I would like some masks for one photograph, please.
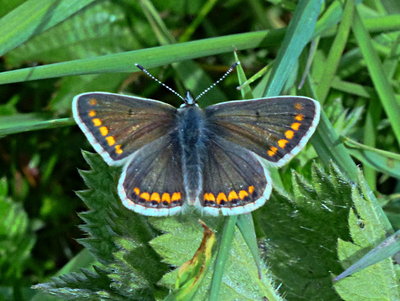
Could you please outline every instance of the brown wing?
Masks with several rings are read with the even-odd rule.
[[[212,131],[216,134],[232,142],[252,151],[267,160],[272,164],[277,166],[281,166],[289,160],[301,150],[314,132],[319,121],[320,111],[319,103],[312,99],[304,97],[288,96],[282,96],[280,97],[267,98],[239,101],[232,101],[219,104],[212,106],[206,108],[206,115]]]
[[[165,135],[175,128],[177,110],[173,107],[167,104],[153,100],[141,98],[101,92],[94,92],[77,95],[74,99],[73,104],[73,113],[75,120],[97,152],[100,154],[109,165],[123,164],[123,160],[145,145]]]

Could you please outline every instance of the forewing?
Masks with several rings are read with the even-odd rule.
[[[147,99],[102,92],[95,92],[81,94],[76,96],[73,101],[73,115],[75,120],[97,152],[101,155],[108,164],[113,165],[121,164],[124,159],[143,146],[170,132],[175,127],[176,119],[176,109],[169,105],[158,101]]]
[[[256,155],[238,145],[225,140],[220,137],[215,137],[208,142],[207,151],[204,162],[203,196],[200,202],[202,210],[205,214],[216,215],[234,215],[248,213],[262,206],[269,197],[272,189],[271,180],[267,170],[256,156]]]
[[[118,185],[118,192],[123,203],[127,208],[144,215],[153,216],[163,216],[176,214],[180,211],[184,203],[185,197],[181,164],[177,142],[177,138],[171,134],[162,137],[138,150],[131,158],[129,162],[125,166]]]
[[[288,96],[283,96],[279,97],[267,98],[241,101],[232,101],[219,104],[212,106],[206,108],[206,115],[211,129],[215,134],[244,147],[250,150],[269,161],[272,165],[282,166],[302,149],[314,132],[319,121],[320,113],[320,108],[319,103],[312,99],[304,97]]]

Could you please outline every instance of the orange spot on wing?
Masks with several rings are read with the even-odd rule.
[[[285,139],[280,139],[278,142],[279,147],[284,148],[286,147],[286,145],[289,141]]]
[[[292,139],[294,136],[294,132],[291,130],[287,130],[285,133],[285,137],[288,139]]]
[[[296,110],[303,110],[304,108],[304,106],[300,103],[295,103],[294,106]]]
[[[139,196],[140,192],[140,189],[137,187],[136,186],[133,190],[136,195]]]
[[[89,117],[93,117],[96,116],[96,112],[94,110],[90,110],[92,111],[89,111],[88,115]]]
[[[109,136],[105,138],[107,139],[106,140],[109,146],[113,146],[116,142],[115,143],[115,138],[113,136]]]
[[[174,192],[172,195],[171,200],[172,202],[176,201],[180,201],[181,199],[181,193],[179,192]]]
[[[220,192],[217,197],[217,204],[221,204],[221,202],[227,202],[227,197],[225,193]]]
[[[204,196],[204,200],[206,201],[210,201],[215,202],[215,197],[213,193],[205,193]]]
[[[300,121],[304,120],[304,115],[302,114],[297,114],[294,119],[298,121]]]
[[[92,120],[92,121],[95,127],[96,126],[101,126],[102,124],[101,120],[99,118],[95,118],[93,119]]]
[[[97,104],[97,100],[93,98],[89,99],[89,104],[92,105],[96,105]]]
[[[234,200],[239,198],[237,193],[235,192],[237,191],[233,191],[233,190],[229,192],[228,199],[230,201]]]
[[[100,132],[102,136],[107,136],[109,132],[108,128],[105,126],[103,126],[99,128]]]
[[[248,192],[251,194],[253,194],[255,190],[255,187],[253,186],[249,186],[248,188]]]
[[[296,131],[300,129],[299,128],[301,125],[301,123],[296,122],[291,124],[291,128]]]
[[[239,197],[241,200],[245,199],[249,195],[247,191],[243,190],[239,191]]]
[[[272,157],[277,153],[278,149],[277,147],[271,146],[269,150],[268,149],[267,154],[271,157]]]
[[[153,201],[157,201],[155,202],[160,203],[161,199],[160,194],[157,192],[153,192],[151,195],[150,200]]]
[[[150,199],[150,194],[148,192],[144,192],[140,194],[140,198],[144,199],[145,201],[149,201]]]
[[[121,150],[121,145],[117,145],[113,148],[115,148],[115,153],[118,154],[122,154],[123,152],[122,148]]]
[[[171,197],[169,193],[164,192],[162,195],[162,202],[167,202],[169,204],[171,201]]]

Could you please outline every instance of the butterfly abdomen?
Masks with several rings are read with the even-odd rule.
[[[202,189],[203,183],[203,164],[206,151],[206,145],[207,139],[204,113],[198,106],[186,106],[179,110],[178,117],[178,122],[179,142],[181,149],[182,166],[184,178],[184,183],[185,191],[188,203],[192,205],[199,201],[199,195]]]

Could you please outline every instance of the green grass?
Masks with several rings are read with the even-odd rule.
[[[166,1],[88,1],[40,0],[16,1],[15,6],[0,0],[0,94],[0,255],[0,300],[101,300],[175,300],[247,300],[357,300],[396,300],[400,298],[398,268],[389,258],[399,251],[398,234],[385,239],[400,228],[400,146],[400,67],[400,4],[389,0],[367,1],[245,1]],[[236,60],[242,61],[237,76],[232,75],[201,99],[201,107],[232,99],[294,94],[312,97],[320,101],[323,111],[319,127],[307,147],[287,165],[270,171],[275,182],[272,196],[265,206],[253,214],[226,218],[200,217],[217,236],[213,250],[198,249],[204,233],[196,215],[174,218],[147,218],[128,211],[120,202],[115,191],[120,169],[108,167],[97,155],[80,152],[92,149],[71,118],[71,102],[74,95],[89,91],[121,92],[157,99],[179,106],[181,101],[138,71],[133,65],[138,62],[182,94],[187,88],[195,94],[205,89]],[[332,279],[356,263],[357,273],[337,282]],[[235,88],[265,67],[265,71],[239,93]],[[201,262],[179,269],[195,255]],[[376,247],[385,240],[392,248]]]

